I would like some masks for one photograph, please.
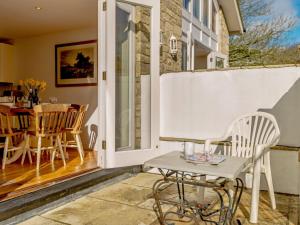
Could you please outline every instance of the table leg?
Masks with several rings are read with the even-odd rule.
[[[225,192],[228,198],[229,203],[228,205],[228,209],[225,215],[224,214],[224,219],[225,223],[227,220],[229,224],[233,224],[233,220],[239,204],[240,202],[244,187],[244,183],[243,182],[240,178],[236,178],[235,183],[236,181],[236,185],[234,188],[234,194],[231,193],[230,189],[224,188],[224,192]],[[239,221],[237,219],[237,221],[239,225]]]
[[[159,180],[154,183],[153,188],[153,192],[155,203],[153,207],[156,214],[161,225],[168,225],[166,222],[166,216],[169,214],[176,214],[180,218],[186,217],[192,219],[198,224],[199,218],[203,221],[213,224],[219,225],[224,224],[233,224],[233,220],[242,195],[244,185],[242,181],[238,177],[236,180],[236,185],[234,189],[234,194],[232,195],[226,185],[228,181],[224,179],[224,181],[214,183],[205,182],[197,180],[187,179],[183,173],[174,173],[177,175],[174,177],[170,177],[163,173],[164,179]],[[218,209],[208,208],[208,206],[200,204],[198,205],[192,204],[185,199],[184,194],[184,186],[185,184],[198,186],[202,188],[206,187],[211,188],[215,191],[218,196],[220,204],[220,208]],[[164,185],[169,185],[173,183],[177,186],[178,194],[179,201],[164,199],[160,199],[159,193],[165,189]],[[169,211],[164,213],[162,210],[162,204],[170,204],[175,206],[178,208],[178,212],[173,212]],[[223,196],[223,192],[228,199],[228,203],[225,203]],[[213,216],[218,216],[218,221],[211,220]]]
[[[6,161],[6,164],[10,164],[16,161],[17,160],[22,156],[24,147],[22,146],[25,146],[25,141],[23,141],[20,145],[20,147],[16,148],[15,152],[14,152],[13,156]]]
[[[179,214],[183,215],[180,217],[183,217],[184,213],[184,204],[185,200],[184,185],[183,178],[184,174],[184,172],[180,178],[178,175],[178,173],[176,173],[176,180],[182,179],[181,180],[181,185],[180,182],[176,182],[177,187],[178,197],[180,204],[179,208],[178,211],[179,209]]]
[[[162,225],[166,224],[164,222],[164,217],[160,202],[159,195],[159,188],[165,181],[164,179],[160,179],[155,182],[152,189],[153,191],[153,196],[155,200],[155,204],[153,206],[154,211],[156,214],[158,218],[160,224]]]
[[[203,202],[204,201],[205,191],[205,187],[198,187],[198,191],[200,196],[199,199],[200,202]],[[204,181],[206,181],[206,177],[207,176],[204,175],[200,176],[200,181],[206,182]]]

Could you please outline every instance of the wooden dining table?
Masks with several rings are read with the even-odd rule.
[[[29,123],[29,127],[26,129],[29,130],[34,131],[35,129],[34,123],[35,117],[35,113],[33,108],[21,107],[14,106],[10,106],[10,113],[11,115],[16,117],[16,119],[20,120],[20,117],[24,115],[28,115]],[[13,156],[7,160],[7,164],[10,164],[16,161],[21,157],[23,153],[23,149],[21,148],[14,152]],[[73,110],[78,108],[77,107],[76,105],[72,105],[70,104],[69,110]],[[23,145],[25,140],[18,145],[21,146]]]
[[[177,215],[179,220],[183,218],[188,218],[198,224],[205,222],[212,224],[233,224],[233,220],[242,195],[244,186],[243,182],[238,176],[249,163],[251,159],[226,156],[225,161],[215,164],[211,164],[207,162],[196,163],[192,163],[184,159],[182,152],[174,151],[152,159],[144,163],[144,169],[155,168],[161,173],[162,177],[155,182],[152,189],[155,203],[153,208],[161,225],[172,224],[166,222],[169,214]],[[212,190],[217,195],[217,204],[205,203],[204,199],[204,188]],[[198,194],[198,198],[188,199],[185,195],[185,190],[188,186],[197,187],[202,190]],[[173,186],[169,185],[174,183],[177,187],[177,192],[178,196],[170,198],[166,196],[167,190]],[[211,176],[215,178],[209,180],[203,179],[203,176]],[[163,211],[163,206],[175,206],[167,210]],[[231,195],[231,189],[234,193]],[[161,194],[164,190],[165,194]],[[201,193],[203,197],[200,199]],[[217,207],[210,207],[212,205]]]
[[[12,115],[16,115],[28,113],[29,115],[34,116],[34,112],[33,108],[19,107],[11,107],[10,111]]]

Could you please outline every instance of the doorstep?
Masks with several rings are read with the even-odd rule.
[[[11,218],[27,212],[44,206],[60,199],[74,194],[83,190],[127,173],[137,173],[141,171],[141,166],[132,166],[128,167],[109,169],[96,169],[86,174],[81,175],[55,184],[51,186],[38,190],[34,192],[23,195],[6,201],[0,202],[0,224],[6,224],[4,220],[8,220]]]

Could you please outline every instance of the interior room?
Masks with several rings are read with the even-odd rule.
[[[194,66],[195,70],[203,69],[207,69],[207,64],[208,64],[207,60],[208,55],[210,52],[206,47],[199,43],[200,42],[195,41],[194,44],[194,53],[195,61],[194,59],[195,64]]]
[[[0,2],[0,20],[5,22],[0,24],[0,103],[9,105],[13,102],[23,105],[22,96],[16,96],[26,92],[26,84],[33,84],[43,86],[39,94],[38,102],[43,103],[75,104],[81,106],[88,106],[80,131],[80,135],[84,151],[83,161],[79,156],[77,146],[66,149],[66,167],[58,155],[54,161],[54,165],[51,165],[49,151],[42,151],[41,156],[40,168],[37,174],[36,170],[35,155],[31,156],[34,163],[30,164],[29,155],[25,155],[23,164],[21,155],[11,160],[12,162],[5,165],[5,169],[0,169],[0,202],[51,184],[75,176],[97,169],[96,144],[98,132],[98,97],[97,74],[97,16],[98,0],[63,0],[42,1],[30,0],[24,1],[12,0]],[[83,52],[81,64],[88,59],[90,64],[95,66],[93,71],[87,71],[92,73],[93,78],[88,77],[80,79],[80,83],[72,83],[72,79],[60,80],[56,79],[60,63],[68,60],[74,52],[64,56],[63,52],[77,51],[77,62],[72,58],[74,65],[80,65],[79,52]],[[93,52],[88,53],[89,49],[93,44]],[[36,146],[36,139],[29,145]],[[4,156],[1,150],[1,161]],[[71,66],[64,68],[71,70]],[[11,155],[8,151],[8,160]],[[59,61],[59,56],[64,57]]]

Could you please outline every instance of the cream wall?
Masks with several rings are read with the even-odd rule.
[[[161,136],[181,137],[201,139],[201,138],[218,137],[223,135],[229,125],[237,116],[255,111],[261,111],[268,112],[274,115],[278,122],[281,133],[280,144],[291,146],[300,146],[300,106],[299,102],[300,90],[300,67],[284,67],[282,68],[238,69],[234,70],[220,71],[172,73],[162,75],[160,82],[160,111],[161,119],[160,130]]]
[[[40,36],[24,38],[15,40],[17,77],[20,79],[25,79],[31,77],[35,79],[45,80],[47,83],[47,90],[42,95],[42,101],[47,102],[50,97],[57,97],[59,102],[64,103],[89,104],[89,110],[87,114],[83,137],[84,147],[86,148],[95,149],[95,142],[97,135],[98,118],[97,111],[97,86],[83,87],[65,87],[55,88],[55,44],[59,44],[97,39],[97,27],[89,28],[68,31]]]
[[[160,136],[165,137],[173,137],[202,139],[223,136],[229,125],[237,116],[251,112],[260,111],[271,113],[276,117],[281,133],[280,144],[291,146],[300,146],[300,106],[299,102],[300,94],[300,67],[284,67],[282,68],[238,69],[234,70],[203,72],[190,72],[167,74],[162,75],[160,81]],[[299,173],[298,153],[294,151],[279,150],[271,152],[271,163],[274,186],[276,192],[295,194],[299,193],[298,179]],[[178,142],[161,142],[160,148],[171,150],[182,150],[182,143]],[[262,188],[267,188],[262,178]],[[204,147],[198,146],[200,151]]]
[[[16,75],[15,56],[15,46],[3,43],[0,43],[0,82],[15,82],[17,79]]]

